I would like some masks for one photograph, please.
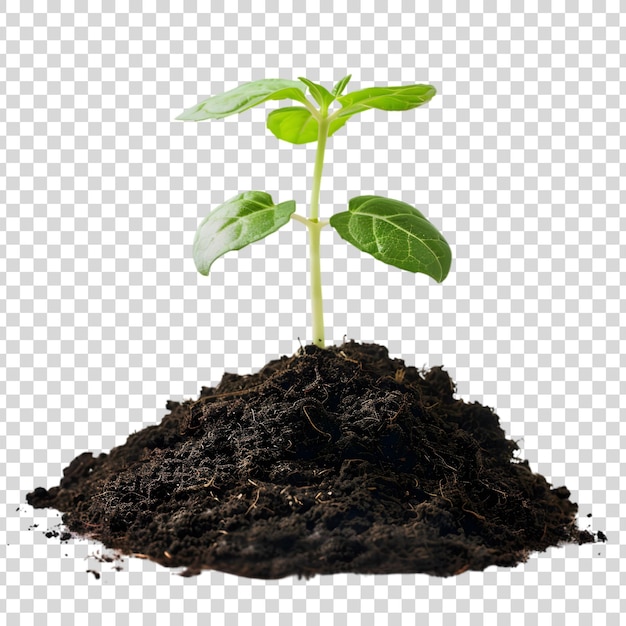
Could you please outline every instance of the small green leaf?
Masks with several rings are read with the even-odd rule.
[[[310,111],[303,107],[284,107],[273,111],[268,115],[267,122],[267,128],[279,139],[296,144],[301,144],[318,141],[319,125],[317,119],[313,117]],[[349,118],[336,118],[330,123],[329,130],[329,137],[333,134],[347,122]]]
[[[199,272],[204,275],[208,274],[211,266],[215,260],[227,252],[240,249],[253,242],[261,239],[275,231],[288,222],[296,207],[294,201],[288,201],[275,205],[270,195],[259,191],[251,191],[239,194],[210,212],[200,225],[196,233],[193,248],[194,261]]]
[[[340,96],[351,79],[351,75],[348,75],[341,80],[336,84],[332,90],[332,95],[336,97],[336,98]]]
[[[445,239],[420,211],[404,202],[376,196],[361,196],[349,200],[349,210],[332,216],[329,222],[341,237],[359,249],[386,263],[409,271],[427,274],[438,282],[442,282],[448,274],[451,263],[451,251]]]
[[[303,82],[309,89],[310,93],[323,110],[327,110],[330,105],[335,100],[335,96],[330,93],[326,88],[321,85],[315,83],[306,78],[300,77],[299,80]]]
[[[336,99],[344,107],[338,111],[338,117],[351,116],[355,114],[372,108],[386,110],[409,110],[425,104],[436,94],[435,88],[429,85],[410,85],[406,86],[374,87],[352,92]]]
[[[302,102],[307,102],[302,84],[297,81],[278,79],[262,79],[262,80],[246,83],[219,95],[211,97],[186,110],[175,119],[186,121],[202,121],[208,119],[218,119],[242,112],[268,100],[293,99]]]

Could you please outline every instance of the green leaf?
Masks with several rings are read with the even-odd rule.
[[[336,84],[331,92],[333,96],[337,97],[341,96],[343,91],[351,79],[351,75],[348,75],[341,80]]]
[[[442,282],[448,274],[451,263],[451,251],[445,239],[420,211],[404,202],[376,196],[361,196],[349,200],[349,210],[332,216],[329,222],[341,237],[359,249],[386,263],[409,271],[427,274],[438,282]]]
[[[200,121],[208,119],[218,119],[242,112],[268,100],[293,99],[302,102],[307,102],[304,92],[304,87],[297,81],[278,79],[263,79],[258,81],[246,83],[219,95],[211,97],[186,110],[175,119],[186,121]]]
[[[268,129],[279,139],[296,144],[301,144],[318,141],[319,125],[317,119],[313,116],[309,110],[303,107],[284,107],[273,111],[268,115],[267,122]],[[333,134],[347,122],[349,118],[337,118],[331,121],[329,128],[329,137]]]
[[[193,248],[194,261],[199,272],[204,275],[208,274],[211,266],[215,260],[227,252],[240,249],[253,242],[261,239],[274,232],[288,222],[296,207],[294,201],[288,201],[275,205],[270,195],[259,191],[251,191],[239,194],[210,212],[200,225],[196,233]]]
[[[392,111],[413,109],[426,103],[436,94],[435,88],[429,85],[410,85],[406,86],[373,87],[349,93],[336,99],[344,107],[338,111],[338,117],[351,116],[355,114],[372,108]]]
[[[300,77],[299,80],[303,82],[309,89],[310,93],[323,110],[326,111],[330,105],[335,100],[335,96],[330,93],[326,88],[321,85],[315,83],[306,78]]]

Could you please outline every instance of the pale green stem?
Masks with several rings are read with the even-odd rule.
[[[310,212],[309,219],[313,221],[317,220],[319,216],[319,200],[322,174],[324,162],[324,154],[326,142],[328,134],[328,121],[327,117],[322,117],[319,122],[318,143],[313,180],[313,186],[310,207]]]
[[[310,265],[313,343],[321,348],[325,348],[323,306],[321,282],[320,253],[320,231],[324,224],[319,222],[319,201],[325,149],[329,126],[327,117],[324,111],[319,122],[318,143],[313,180],[313,185],[308,224],[310,239]]]
[[[319,347],[325,348],[324,329],[323,306],[321,280],[320,257],[320,240],[321,224],[310,222],[309,227],[310,245],[311,283],[312,323],[313,343]]]

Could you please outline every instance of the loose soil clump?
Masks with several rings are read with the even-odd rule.
[[[594,535],[576,528],[576,506],[565,487],[554,488],[514,455],[518,445],[506,438],[496,414],[488,407],[454,398],[454,382],[440,366],[424,372],[391,357],[382,345],[349,343],[323,350],[309,344],[293,356],[272,361],[256,374],[243,376],[226,373],[217,388],[203,387],[199,399],[170,403],[161,423],[131,435],[125,444],[96,457],[86,451],[71,462],[58,487],[36,489],[26,497],[35,508],[52,507],[64,512],[63,521],[71,532],[95,539],[124,553],[141,555],[168,567],[185,567],[184,575],[195,575],[206,569],[265,579],[345,572],[376,574],[415,573],[448,576],[493,565],[514,566],[528,559],[530,553],[566,543],[594,542]]]

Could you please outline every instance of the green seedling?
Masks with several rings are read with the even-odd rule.
[[[333,227],[341,237],[359,249],[386,263],[408,271],[427,274],[439,283],[447,276],[451,263],[451,251],[445,239],[420,211],[405,202],[368,194],[349,200],[348,210],[333,215],[327,220],[320,219],[319,203],[326,139],[342,128],[353,115],[372,109],[399,111],[412,109],[427,103],[437,92],[431,85],[371,87],[342,95],[351,77],[346,75],[331,91],[305,78],[299,80],[267,79],[246,83],[234,89],[203,101],[179,115],[176,120],[199,121],[222,118],[239,113],[270,100],[291,99],[300,104],[274,110],[267,116],[267,128],[279,139],[295,144],[317,143],[312,190],[308,217],[295,213],[296,203],[291,199],[275,205],[271,195],[261,191],[243,192],[211,211],[201,223],[195,236],[193,251],[195,264],[200,274],[207,275],[214,261],[229,251],[238,250],[276,231],[292,219],[305,224],[310,236],[310,267],[313,343],[320,347],[325,347],[320,259],[320,232],[327,225]],[[307,96],[307,89],[315,104]]]

